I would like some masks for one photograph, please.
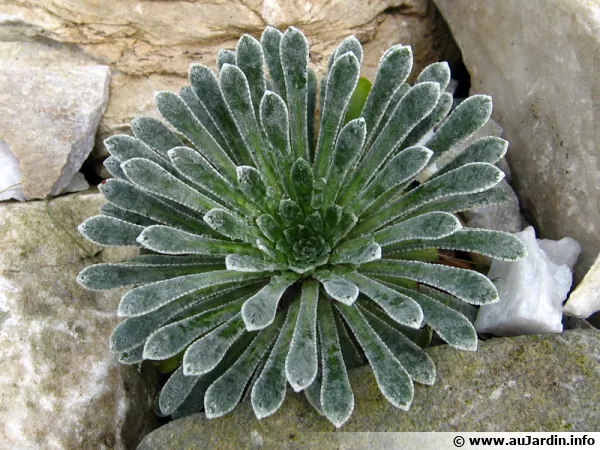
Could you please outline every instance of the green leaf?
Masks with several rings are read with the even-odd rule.
[[[367,143],[366,148],[369,149],[371,148],[372,140],[381,134],[381,132],[389,120],[399,103],[406,93],[410,90],[411,86],[406,83],[404,83],[398,87],[394,87],[395,91],[391,96],[386,92],[385,99],[386,103],[390,97],[389,103],[378,124],[377,129],[372,132],[369,137],[369,141]]]
[[[239,166],[237,169],[237,177],[240,189],[250,200],[262,208],[267,210],[267,187],[263,181],[259,172],[254,167],[248,166]]]
[[[342,123],[353,92],[358,82],[360,68],[360,64],[354,54],[349,52],[339,57],[334,63],[328,76],[327,86],[323,108],[321,112],[320,127],[314,166],[316,178],[325,178],[329,170],[333,154],[335,140]]]
[[[352,213],[344,212],[335,227],[331,232],[330,242],[332,247],[336,247],[339,242],[346,237],[358,222],[358,218]]]
[[[334,62],[345,54],[351,52],[356,58],[360,64],[362,64],[363,58],[363,50],[359,40],[354,36],[347,36],[338,46],[335,51],[333,55],[333,62]],[[328,72],[331,72],[332,68],[332,64],[330,64],[328,68]]]
[[[288,353],[289,344],[292,340],[300,303],[297,300],[288,307],[288,311],[286,319],[278,338],[262,371],[251,391],[251,401],[253,409],[257,418],[261,419],[270,415],[277,411],[285,399],[287,383],[286,372],[286,356]]]
[[[137,364],[143,362],[143,346],[139,346],[131,350],[126,351],[117,353],[114,354],[116,359],[120,364],[129,365]]]
[[[417,144],[423,140],[427,135],[441,120],[445,118],[452,108],[453,102],[452,94],[444,91],[441,95],[439,100],[432,112],[419,123],[413,129],[408,135],[402,144],[401,149],[406,148]]]
[[[283,221],[285,226],[292,226],[302,224],[304,223],[305,218],[301,208],[297,203],[293,201],[288,199],[283,199],[279,204],[278,212]]]
[[[106,203],[100,207],[100,211],[101,215],[106,216],[112,217],[131,223],[145,227],[157,224],[157,222],[153,220],[133,212],[126,211],[110,203]]]
[[[156,265],[150,266],[143,264],[96,264],[85,268],[77,275],[77,281],[88,289],[98,291],[112,289],[123,286],[138,285],[142,285],[174,277],[216,270],[225,269],[224,264],[205,263],[187,264],[178,264]]]
[[[459,104],[440,128],[429,141],[428,140],[424,145],[435,153],[434,159],[437,159],[443,153],[467,139],[487,122],[491,115],[492,107],[492,102],[491,97],[484,95],[474,95]]]
[[[390,203],[380,210],[370,216],[360,223],[353,234],[368,233],[381,228],[393,220],[407,215],[418,208],[429,203],[443,198],[464,194],[474,194],[485,191],[499,183],[504,177],[504,173],[496,167],[486,163],[471,163],[449,172],[441,176],[429,181],[410,191],[405,195]]]
[[[260,103],[266,88],[266,84],[264,74],[264,57],[261,45],[256,39],[249,35],[245,34],[239,40],[237,45],[235,54],[236,58],[236,64],[244,74],[249,86],[256,117],[258,117]]]
[[[347,329],[338,311],[334,309],[334,317],[336,324],[337,331],[340,342],[340,345],[344,359],[345,364],[348,370],[364,365],[365,362],[361,354],[358,350],[350,337]]]
[[[271,215],[267,214],[263,214],[256,219],[256,223],[264,236],[272,242],[276,242],[283,237],[283,231],[281,227],[277,222]]]
[[[367,130],[365,120],[361,118],[349,121],[341,130],[336,142],[331,164],[324,189],[323,205],[327,207],[334,203],[348,172],[358,160],[364,145]]]
[[[143,255],[139,255],[133,258],[132,262],[140,264],[149,265],[187,264],[204,264],[208,265],[222,263],[224,258],[218,256],[214,257],[194,255],[177,256],[153,254],[145,254]]]
[[[371,326],[409,374],[414,381],[428,385],[433,385],[435,381],[436,372],[434,363],[428,355],[417,345],[397,330],[365,309],[361,308],[359,303],[359,308]]]
[[[224,150],[198,119],[192,111],[180,97],[173,93],[165,91],[161,91],[156,94],[156,101],[157,107],[162,115],[167,120],[193,144],[224,176],[231,180],[235,179],[235,164]]]
[[[394,406],[403,410],[408,410],[413,399],[414,389],[412,381],[409,375],[398,360],[368,323],[357,307],[340,304],[335,304],[350,327],[363,350],[372,368],[379,388],[382,393]]]
[[[138,236],[144,229],[144,227],[137,225],[112,217],[100,215],[88,218],[82,223],[78,227],[79,232],[87,239],[93,243],[104,246],[114,247],[117,246],[133,246],[137,248],[138,244],[136,240]]]
[[[410,46],[395,45],[386,51],[380,59],[374,83],[362,112],[362,117],[365,119],[369,133],[367,139],[367,143],[371,143],[373,139],[378,133],[375,133],[380,124],[384,124],[388,121],[383,117],[386,109],[399,101],[399,93],[409,85],[403,84],[410,73],[412,68],[412,52]]]
[[[439,84],[441,93],[445,90],[449,83],[451,76],[450,70],[449,66],[447,62],[437,62],[432,64],[431,64],[424,68],[419,75],[415,83],[416,84],[424,82],[436,82]]]
[[[443,212],[431,212],[399,223],[372,234],[376,241],[383,247],[391,245],[402,241],[417,240],[426,240],[444,238],[453,234],[462,228],[460,222],[454,215]]]
[[[181,141],[160,121],[151,117],[137,117],[131,121],[131,128],[134,135],[137,138],[153,149],[162,156],[166,158],[168,150],[182,145]]]
[[[317,317],[317,305],[319,297],[319,283],[315,280],[307,280],[302,283],[302,291],[298,316],[291,341],[288,341],[289,349],[285,362],[285,370],[287,379],[292,387],[297,392],[306,389],[314,380],[317,374],[318,367],[317,346],[317,331],[316,327]]]
[[[314,180],[312,168],[308,162],[302,158],[298,158],[292,166],[290,174],[291,182],[294,190],[295,196],[298,200],[299,204],[306,213],[312,212],[311,202],[313,191],[313,182]]]
[[[354,408],[354,399],[341,349],[334,319],[331,308],[331,303],[326,299],[321,299],[318,303],[318,319],[322,366],[321,404],[324,415],[338,428],[348,420]]]
[[[130,181],[138,187],[148,192],[168,199],[176,202],[202,214],[210,209],[219,207],[221,205],[187,185],[153,162],[142,158],[134,158],[121,165]]]
[[[201,380],[202,376],[186,376],[183,372],[183,367],[181,367],[172,374],[163,387],[159,395],[159,409],[162,414],[169,415],[175,411],[184,401],[192,391],[196,384]]]
[[[366,78],[360,77],[358,81],[357,85],[352,95],[347,109],[345,118],[343,123],[345,124],[352,120],[357,119],[361,116],[364,106],[366,102],[372,86],[370,81]]]
[[[290,136],[292,152],[295,158],[309,159],[308,135],[307,128],[308,78],[308,42],[303,34],[297,28],[289,27],[281,38],[280,49],[280,55],[286,88],[287,102],[289,113]]]
[[[233,240],[240,240],[252,243],[257,235],[258,230],[253,230],[254,227],[244,222],[236,216],[227,210],[219,208],[215,208],[207,212],[204,217],[204,220],[209,226],[220,234]]]
[[[457,311],[463,315],[474,325],[479,309],[474,306],[464,302],[451,295],[425,285],[420,285],[418,289],[421,293]]]
[[[295,274],[287,272],[280,276],[273,277],[267,285],[243,304],[241,311],[244,323],[248,331],[260,330],[272,324],[275,318],[278,303],[285,292],[298,278]]]
[[[354,174],[350,183],[338,203],[342,206],[346,205],[365,188],[389,157],[393,157],[394,153],[411,130],[434,109],[440,95],[438,83],[422,83],[411,88],[403,98],[379,136],[375,141],[370,152],[364,157]]]
[[[183,371],[186,376],[202,375],[207,373],[216,367],[223,358],[229,349],[245,331],[244,323],[239,313],[232,318],[189,346],[184,355],[183,362]]]
[[[313,276],[322,283],[328,295],[332,298],[347,305],[352,305],[357,298],[359,293],[359,289],[355,284],[348,280],[343,276],[327,271],[317,271]]]
[[[362,294],[366,295],[376,303],[393,319],[397,322],[408,327],[416,329],[420,328],[423,321],[423,313],[417,303],[410,298],[397,292],[374,280],[356,272],[350,272],[346,274],[346,278],[357,286]]]
[[[283,34],[274,27],[268,26],[263,32],[261,38],[261,43],[263,50],[266,64],[269,70],[269,73],[277,93],[283,98],[287,98],[284,75],[280,55],[280,45]]]
[[[469,163],[476,162],[483,162],[493,164],[497,163],[506,153],[508,146],[508,142],[498,137],[489,136],[478,139],[471,144],[453,160],[433,175],[435,177]]]
[[[116,178],[127,181],[127,177],[121,168],[121,165],[118,159],[113,156],[109,156],[108,158],[103,161],[103,164],[109,173],[111,175]]]
[[[260,332],[247,349],[232,366],[207,389],[204,399],[205,411],[207,418],[214,418],[219,417],[233,410],[240,400],[242,396],[244,389],[257,366],[267,352],[278,333],[283,321],[283,314],[279,314],[278,319],[273,325],[267,329]]]
[[[126,293],[121,300],[118,311],[121,316],[140,316],[151,312],[186,295],[208,288],[262,279],[269,275],[268,273],[245,273],[223,270],[178,277],[135,288]]]
[[[225,261],[227,269],[240,272],[263,272],[282,271],[288,268],[286,263],[279,263],[265,259],[261,257],[235,254],[231,254],[226,257]]]
[[[236,52],[228,49],[220,49],[217,55],[217,68],[219,72],[220,72],[224,64],[236,65]]]
[[[381,248],[374,240],[372,236],[367,236],[344,242],[333,251],[329,260],[330,264],[361,264],[381,258]]]
[[[309,68],[308,73],[308,82],[307,105],[307,131],[309,147],[309,156],[311,162],[314,159],[315,145],[315,116],[316,108],[317,86],[317,78],[315,72]]]
[[[435,264],[425,263],[414,261],[398,261],[382,259],[361,265],[361,273],[376,276],[388,276],[396,278],[404,278],[427,284],[446,291],[468,303],[479,305],[493,303],[499,300],[495,286],[487,277],[474,271]]]
[[[133,158],[143,158],[154,162],[162,168],[170,172],[174,171],[169,162],[168,162],[140,140],[127,135],[114,135],[105,140],[104,143],[106,148],[112,156],[116,158],[122,164]]]

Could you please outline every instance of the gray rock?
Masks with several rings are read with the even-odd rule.
[[[570,295],[564,307],[565,314],[582,318],[586,318],[600,310],[600,254],[580,284]]]
[[[483,2],[468,0],[433,0],[450,27],[462,52],[474,91],[491,95],[494,102],[494,117],[504,129],[504,136],[511,144],[507,157],[513,172],[515,190],[521,200],[523,210],[530,212],[543,237],[554,239],[570,236],[582,244],[583,252],[576,269],[576,281],[581,279],[600,251],[600,186],[598,146],[600,135],[598,120],[600,113],[600,59],[600,5],[598,1],[564,0],[491,0]]]
[[[93,262],[120,261],[133,254],[136,250],[119,248],[104,250],[86,241],[77,233],[76,226],[85,218],[96,213],[103,200],[99,193],[62,196],[49,202],[9,203],[0,205],[0,363],[0,447],[18,449],[133,448],[155,423],[152,406],[155,389],[148,367],[144,367],[141,375],[132,367],[118,365],[109,351],[108,339],[113,328],[119,321],[116,312],[121,292],[91,292],[78,285],[75,278],[80,269]]]
[[[362,437],[351,432],[482,431],[586,431],[599,429],[600,425],[597,403],[600,399],[600,333],[596,330],[575,330],[556,335],[502,338],[481,342],[478,352],[462,352],[447,346],[432,347],[428,351],[437,366],[437,379],[434,386],[415,385],[415,398],[408,413],[394,408],[379,392],[370,368],[364,367],[350,371],[350,379],[355,395],[355,411],[347,423],[335,434],[333,425],[314,411],[303,395],[289,391],[282,407],[277,413],[260,421],[256,419],[248,401],[240,404],[233,413],[218,419],[208,420],[200,413],[165,425],[144,438],[137,450],[152,450],[196,448],[201,441],[202,448],[264,448],[268,449],[341,448],[333,445],[356,444]]]
[[[94,146],[95,134],[107,104],[110,79],[110,68],[106,66],[88,66],[54,70],[48,70],[35,67],[0,67],[0,138],[19,162],[19,167],[22,174],[21,184],[24,195],[29,200],[60,194],[69,184]]]

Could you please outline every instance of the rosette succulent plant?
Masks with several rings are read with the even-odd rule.
[[[476,350],[477,336],[470,320],[475,306],[499,300],[494,284],[479,272],[438,264],[438,249],[456,249],[512,261],[526,253],[520,241],[507,233],[463,228],[454,213],[507,200],[498,184],[504,174],[493,165],[504,155],[508,143],[492,136],[476,140],[454,158],[446,157],[485,123],[491,114],[491,98],[477,94],[453,108],[453,95],[444,92],[451,76],[446,63],[431,64],[419,74],[413,87],[406,83],[412,67],[411,47],[395,45],[383,54],[373,84],[359,77],[363,48],[354,36],[344,40],[330,57],[327,73],[319,84],[309,65],[308,40],[293,26],[284,33],[267,27],[260,41],[243,35],[234,51],[222,50],[218,56],[218,75],[205,65],[191,65],[189,82],[179,93],[156,93],[156,106],[169,125],[150,117],[138,117],[131,123],[134,136],[116,135],[105,141],[111,155],[104,164],[114,177],[99,186],[108,202],[79,228],[89,241],[108,246],[139,246],[142,254],[126,264],[96,264],[81,271],[78,281],[94,291],[130,286],[117,311],[126,318],[113,330],[110,347],[124,365],[153,359],[174,370],[156,400],[158,414],[176,417],[203,410],[209,418],[228,414],[247,394],[259,419],[276,412],[284,400],[288,384],[296,391],[304,391],[312,405],[338,427],[349,418],[355,404],[347,369],[369,363],[381,391],[392,404],[407,411],[413,398],[413,383],[434,384],[435,366],[422,347],[428,344],[432,330],[454,348]]]

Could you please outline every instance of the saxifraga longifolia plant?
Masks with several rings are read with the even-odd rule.
[[[180,417],[203,409],[210,419],[232,411],[246,392],[258,419],[271,415],[283,404],[288,382],[295,391],[304,391],[311,404],[338,428],[348,420],[355,405],[347,369],[369,363],[383,395],[395,406],[407,411],[413,398],[413,381],[431,386],[435,379],[435,365],[421,347],[428,345],[432,330],[450,345],[463,350],[476,350],[477,336],[469,318],[477,305],[498,301],[496,287],[481,273],[437,263],[439,248],[467,251],[511,261],[525,255],[523,244],[509,233],[463,228],[454,213],[506,201],[506,195],[497,185],[504,175],[494,164],[506,153],[507,141],[489,136],[473,142],[451,162],[435,173],[435,163],[479,129],[489,118],[492,106],[490,96],[473,95],[451,111],[453,97],[445,91],[451,77],[447,63],[434,63],[423,70],[412,87],[405,82],[412,68],[411,47],[396,45],[383,53],[373,85],[359,77],[363,51],[356,37],[345,38],[330,58],[327,75],[319,83],[308,65],[309,45],[304,35],[293,26],[283,33],[269,26],[259,42],[247,34],[240,39],[235,51],[220,50],[217,75],[205,65],[191,65],[189,83],[178,93],[158,92],[156,106],[172,128],[151,117],[138,117],[131,123],[134,136],[116,135],[105,141],[111,155],[104,163],[113,177],[100,186],[108,202],[79,228],[88,240],[104,246],[141,246],[143,254],[124,264],[96,264],[81,271],[77,280],[93,291],[132,286],[119,303],[118,313],[125,318],[114,331],[109,342],[120,363],[132,364],[147,360],[162,361],[175,369],[156,401],[158,414]],[[314,136],[318,89],[319,132]]]

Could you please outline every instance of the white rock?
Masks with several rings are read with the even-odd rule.
[[[541,235],[553,238],[570,235],[582,245],[582,254],[576,266],[575,279],[581,280],[600,251],[600,206],[598,202],[600,187],[598,143],[600,139],[600,101],[599,55],[600,51],[600,2],[596,0],[433,0],[448,24],[461,50],[474,92],[491,95],[494,103],[493,116],[504,128],[504,137],[511,143],[507,158],[513,173],[515,188],[524,209],[532,214]]]
[[[562,304],[571,288],[572,280],[571,267],[564,262],[574,263],[581,250],[578,243],[568,238],[551,245],[546,241],[543,246],[552,249],[550,256],[546,254],[536,239],[533,227],[528,227],[524,231],[515,234],[526,246],[528,253],[527,257],[517,262],[493,261],[488,277],[493,280],[499,293],[500,301],[494,304],[481,306],[475,323],[476,331],[483,333],[491,333],[504,336],[545,333],[558,333],[562,331]]]
[[[43,198],[59,194],[67,187],[93,147],[97,128],[107,104],[110,78],[110,68],[105,66],[89,66],[52,70],[30,67],[0,67],[0,137],[18,161],[22,175],[21,184],[26,199]]]
[[[22,190],[21,183],[21,172],[19,168],[19,164],[17,159],[10,151],[8,144],[0,139],[0,201],[5,200],[14,199],[24,201],[25,197]]]
[[[564,307],[565,314],[582,318],[586,318],[600,310],[600,254],[596,259],[593,265],[580,284],[571,294]]]
[[[71,181],[60,193],[71,193],[83,191],[89,189],[90,186],[84,176],[81,172],[76,172],[73,177]]]

